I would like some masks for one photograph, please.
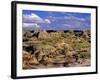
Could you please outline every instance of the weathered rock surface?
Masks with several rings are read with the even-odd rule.
[[[26,38],[24,39],[23,37],[23,69],[32,69],[45,68],[62,67],[73,67],[84,66],[88,66],[92,65],[89,63],[91,63],[90,58],[90,42],[88,42],[87,37],[82,38],[84,37],[83,36],[84,32],[78,31],[80,32],[65,32],[61,31],[60,33],[60,31],[54,32],[48,32],[44,30],[45,31],[26,31],[23,36]],[[84,33],[87,34],[87,31]],[[75,35],[72,33],[76,33]],[[68,36],[69,35],[71,36]],[[28,40],[25,40],[26,39]]]
[[[50,38],[49,34],[44,30],[45,31],[40,31],[38,37],[40,39],[46,39]]]

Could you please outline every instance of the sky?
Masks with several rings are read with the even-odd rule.
[[[22,26],[24,30],[90,30],[91,26],[91,14],[89,13],[84,13],[68,12],[63,12],[47,11],[43,11],[27,10],[23,10],[22,15],[22,22],[23,26]]]

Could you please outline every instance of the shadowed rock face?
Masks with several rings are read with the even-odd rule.
[[[33,53],[37,50],[39,50],[40,46],[39,44],[32,44],[30,45],[25,45],[23,46],[23,50],[24,50],[31,53],[31,54],[35,54]]]
[[[54,32],[46,31],[27,31],[25,32],[24,31],[23,36],[28,40],[23,40],[23,69],[34,69],[43,68],[66,67],[83,66],[90,66],[90,42],[88,42],[89,38],[85,37],[82,36],[84,36],[83,33],[84,33],[83,31],[81,35],[81,31],[75,33],[75,31],[71,32],[67,31],[52,31]],[[85,35],[87,35],[88,31],[85,31]],[[26,33],[27,32],[27,37],[26,35],[25,37]]]

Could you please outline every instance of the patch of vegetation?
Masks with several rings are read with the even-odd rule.
[[[69,31],[24,31],[23,29],[23,69],[34,69],[41,68],[58,67],[64,67],[68,66],[67,67],[72,65],[73,67],[75,62],[76,63],[77,63],[82,66],[90,65],[90,63],[86,64],[81,61],[81,63],[79,63],[79,60],[83,60],[88,59],[89,61],[91,57],[90,49],[91,47],[90,32],[89,30],[83,31],[71,31],[73,30]]]

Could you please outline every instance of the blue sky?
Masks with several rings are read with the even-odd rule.
[[[91,14],[87,13],[82,13],[66,12],[61,12],[47,11],[43,11],[27,10],[23,10],[22,15],[23,15],[22,17],[23,29],[28,30],[90,30],[91,24]]]

